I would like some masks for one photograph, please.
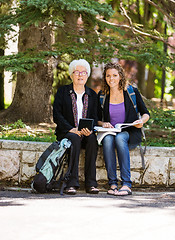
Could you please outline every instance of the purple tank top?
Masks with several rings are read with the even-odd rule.
[[[110,123],[114,126],[116,125],[114,124],[120,123],[124,123],[125,117],[125,106],[123,101],[122,103],[116,104],[109,104],[109,109],[110,119]]]

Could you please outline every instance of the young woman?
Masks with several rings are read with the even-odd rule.
[[[132,195],[131,189],[132,181],[131,183],[130,162],[129,146],[136,147],[141,141],[141,128],[143,124],[147,122],[149,118],[149,113],[145,105],[139,92],[136,88],[133,88],[136,96],[137,106],[141,116],[139,120],[133,105],[126,90],[127,88],[127,81],[126,81],[123,69],[119,64],[115,63],[107,63],[104,69],[103,80],[103,86],[102,91],[99,92],[98,97],[99,101],[98,106],[98,125],[107,128],[112,128],[118,123],[134,123],[134,126],[128,127],[123,129],[122,132],[116,134],[116,136],[110,134],[104,137],[103,142],[102,140],[104,158],[108,177],[109,181],[110,188],[107,193],[113,195],[119,196]],[[122,187],[118,191],[118,184],[116,170],[116,159],[115,148],[117,151],[118,163],[119,163]],[[100,95],[103,94],[106,96],[103,109],[100,102]]]

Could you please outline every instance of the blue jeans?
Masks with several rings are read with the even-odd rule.
[[[109,185],[118,185],[117,183],[116,162],[116,158],[115,149],[116,147],[118,157],[118,161],[120,169],[120,173],[122,182],[122,186],[127,185],[130,189],[131,187],[132,182],[130,179],[131,175],[130,170],[130,156],[128,143],[129,137],[129,133],[125,131],[126,132],[121,132],[116,135],[117,136],[112,135],[108,134],[110,135],[105,136],[102,142],[103,146],[103,152],[107,174],[109,181]]]

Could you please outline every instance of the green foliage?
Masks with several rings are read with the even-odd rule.
[[[174,141],[170,135],[166,136],[166,138],[156,138],[148,137],[147,135],[147,144],[148,146],[163,147],[173,147],[175,146],[175,142]]]
[[[4,135],[0,136],[0,139],[11,140],[26,141],[42,142],[52,142],[56,141],[56,139],[55,135],[51,136],[45,135],[45,134],[37,136],[27,136],[29,135],[23,136],[17,136],[13,134],[8,134],[10,135]]]
[[[147,100],[147,105],[150,113],[150,117],[149,121],[145,124],[146,130],[147,145],[151,146],[155,146],[174,147],[175,145],[175,110],[165,110],[159,107],[156,107],[155,103],[152,102]]]
[[[47,130],[47,133],[38,131],[36,129],[35,131],[31,129],[32,128],[28,126],[21,121],[23,120],[19,120],[16,122],[11,124],[5,125],[0,125],[0,139],[16,140],[27,141],[52,142],[56,141],[56,135],[55,137],[54,132],[50,127],[49,132]]]
[[[56,28],[64,28],[65,24],[64,19],[65,15],[71,12],[75,12],[77,16],[81,14],[84,15],[92,21],[94,28],[96,24],[95,19],[97,15],[102,15],[108,18],[112,15],[113,11],[110,5],[105,4],[101,4],[97,1],[91,0],[83,0],[85,1],[77,0],[71,0],[73,1],[65,0],[31,0],[25,1],[19,1],[19,5],[14,9],[9,10],[7,14],[0,14],[0,31],[2,35],[7,34],[11,31],[14,31],[13,25],[14,26],[20,25],[20,31],[33,25],[38,26],[40,22],[47,24],[49,23],[50,27],[56,32]],[[75,42],[75,38],[80,38],[80,36],[76,36],[71,30],[69,36],[69,32],[66,33],[67,37],[67,41],[62,44],[54,44],[54,51],[48,48],[48,51],[40,51],[39,53],[37,49],[28,49],[24,52],[8,56],[5,56],[0,59],[0,67],[3,67],[5,70],[15,72],[25,72],[29,71],[34,70],[34,64],[38,62],[41,63],[46,63],[48,58],[52,56],[61,56],[66,53],[73,57],[81,56],[83,57],[88,55],[92,48],[88,49],[90,45],[89,43],[81,44],[80,49],[76,40]],[[94,32],[91,36],[93,40],[95,37]],[[91,56],[95,54],[92,53]],[[85,39],[88,41],[88,38]]]
[[[0,67],[4,68],[8,71],[10,71],[13,73],[19,72],[23,72],[28,73],[26,72],[30,71],[34,70],[34,64],[37,63],[47,63],[47,60],[48,56],[55,56],[56,53],[52,51],[49,51],[35,52],[35,49],[28,49],[27,51],[18,53],[13,55],[3,56],[1,58],[0,63]]]
[[[111,15],[112,11],[111,7],[109,5],[105,4],[101,4],[97,1],[91,0],[82,0],[84,1],[78,0],[34,0],[22,1],[24,0],[20,1],[22,9],[23,8],[31,8],[33,7],[40,10],[43,13],[48,13],[51,9],[53,14],[53,9],[57,10],[58,9],[70,11],[80,12],[85,12],[91,14],[91,15],[104,14],[106,17]]]
[[[162,46],[157,46],[157,44],[147,38],[147,42],[143,44],[137,42],[136,38],[128,39],[128,31],[105,23],[103,23],[96,19],[96,15],[103,15],[104,19],[108,19],[115,13],[110,4],[112,1],[107,1],[109,4],[102,4],[97,1],[91,0],[28,0],[29,1],[21,0],[19,2],[19,6],[5,14],[0,14],[0,31],[2,35],[10,31],[14,31],[13,26],[16,25],[20,25],[21,30],[27,28],[31,25],[39,26],[39,22],[49,23],[50,27],[56,32],[56,29],[64,29],[66,23],[64,17],[70,12],[74,12],[78,17],[80,13],[85,20],[84,25],[85,31],[83,35],[74,31],[70,25],[71,32],[66,32],[67,37],[66,41],[62,42],[57,41],[54,45],[54,51],[48,48],[48,51],[38,52],[37,49],[29,49],[22,53],[15,54],[10,56],[5,56],[0,59],[0,67],[4,67],[7,71],[20,72],[34,71],[34,63],[46,63],[48,58],[52,56],[61,57],[66,53],[72,58],[84,58],[90,62],[105,62],[110,61],[111,57],[116,57],[122,59],[135,60],[139,62],[144,62],[150,65],[156,65],[165,68],[175,69],[175,57],[172,55],[164,54],[162,50]],[[98,35],[93,29],[98,27],[99,31]],[[119,4],[116,4],[117,8],[115,12],[119,11]],[[129,7],[126,0],[123,4]],[[84,41],[79,41],[80,38]]]
[[[58,88],[63,85],[69,84],[73,81],[70,78],[68,71],[68,65],[71,60],[69,55],[67,54],[65,54],[60,57],[60,60],[57,65],[55,69],[54,70],[54,80],[52,88],[52,93],[51,100],[53,104],[55,94],[56,94]]]
[[[175,96],[175,76],[174,79],[171,84],[172,88],[173,87],[171,91],[170,89],[170,95],[171,93],[174,98]]]
[[[143,45],[141,44],[134,44],[130,39],[122,40],[123,41],[114,38],[107,42],[111,45],[115,48],[115,46],[118,50],[118,51],[116,55],[119,59],[136,60],[138,62],[142,62],[146,64],[153,65],[157,65],[158,67],[165,68],[170,68],[175,71],[175,64],[174,60],[175,60],[171,55],[164,53],[156,43],[148,43]]]
[[[13,25],[19,24],[21,29],[27,28],[31,25],[39,26],[40,22],[48,23],[55,32],[57,27],[59,29],[64,29],[65,25],[64,16],[70,12],[74,12],[78,16],[80,13],[86,21],[84,22],[85,32],[83,36],[75,31],[69,26],[71,30],[70,33],[66,31],[67,39],[63,42],[57,42],[54,46],[54,51],[50,50],[42,52],[39,52],[35,49],[29,49],[25,52],[10,56],[7,56],[0,59],[0,66],[4,67],[7,71],[18,72],[26,72],[34,69],[34,63],[39,62],[44,64],[49,56],[61,56],[66,53],[68,54],[73,58],[86,58],[90,63],[95,62],[106,62],[110,60],[111,56],[122,59],[135,60],[139,62],[144,62],[150,65],[157,65],[161,67],[175,69],[174,56],[167,55],[163,53],[162,48],[148,38],[146,43],[142,44],[137,42],[136,38],[132,38],[129,40],[127,36],[128,32],[123,29],[104,23],[103,23],[96,19],[96,15],[102,15],[107,20],[114,12],[109,4],[102,4],[97,1],[91,0],[70,0],[27,0],[29,1],[22,0],[16,9],[0,16],[0,32],[3,34],[13,31]],[[99,28],[99,32],[98,34],[92,29]],[[74,39],[83,39],[83,41],[77,41]]]
[[[150,111],[150,119],[147,124],[150,128],[159,127],[157,128],[166,129],[175,129],[175,110],[164,110],[160,108],[152,108],[148,111]]]
[[[17,122],[11,124],[5,125],[0,125],[0,130],[2,131],[6,131],[19,128],[25,128],[26,126],[22,121],[20,118]]]
[[[52,142],[56,141],[56,136],[54,135],[50,136],[45,134],[34,136],[30,135],[20,136],[12,134],[4,134],[1,136],[0,134],[0,139],[11,140],[26,141],[42,142]]]

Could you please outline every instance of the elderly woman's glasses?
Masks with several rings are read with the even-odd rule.
[[[77,70],[76,69],[73,73],[74,75],[79,76],[81,73],[82,76],[86,76],[88,74],[87,71],[83,71],[81,72]]]

